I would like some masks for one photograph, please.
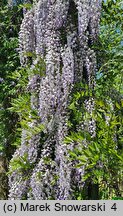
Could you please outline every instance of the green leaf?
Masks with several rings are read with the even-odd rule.
[[[81,163],[78,163],[76,166],[75,164],[75,168],[79,168],[85,165],[85,162]]]
[[[78,160],[84,163],[84,164],[87,163],[88,158],[84,155],[80,156],[78,156],[77,159]]]
[[[100,100],[97,100],[96,103],[98,105],[101,107],[105,107],[104,101]]]
[[[75,159],[77,156],[74,152],[70,151],[69,152],[70,156]]]
[[[64,140],[65,143],[70,143],[74,141],[68,136],[66,136]]]
[[[28,3],[23,3],[25,4],[21,4],[20,3],[19,8],[23,8],[30,9],[32,8],[32,4]]]
[[[69,106],[68,108],[72,110],[73,110],[77,109],[75,107],[75,103],[73,101]]]
[[[90,149],[85,149],[87,150],[83,150],[84,155],[88,158],[93,157],[92,153],[90,153],[92,152],[88,150]]]
[[[115,104],[118,109],[120,109],[121,108],[118,102],[115,103]]]
[[[123,108],[123,99],[121,99],[121,105]]]

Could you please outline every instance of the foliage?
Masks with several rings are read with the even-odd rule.
[[[100,34],[98,40],[98,44],[93,47],[97,51],[98,65],[98,71],[96,77],[96,86],[93,92],[86,86],[82,84],[79,85],[73,95],[71,103],[69,107],[70,117],[68,124],[69,126],[70,135],[64,141],[68,143],[72,142],[80,144],[80,149],[76,148],[72,151],[70,151],[70,157],[72,161],[78,160],[77,168],[80,168],[84,166],[85,172],[82,178],[83,183],[89,181],[93,184],[97,184],[99,188],[99,199],[110,199],[116,196],[122,199],[123,193],[122,179],[123,177],[123,137],[122,139],[123,131],[123,84],[123,66],[122,62],[123,58],[122,47],[123,43],[122,42],[123,35],[122,20],[123,22],[121,1],[107,1],[103,3],[103,7],[100,28]],[[96,136],[92,137],[89,133],[85,125],[83,129],[78,131],[77,125],[82,125],[80,124],[91,120],[93,119],[96,124]],[[90,114],[87,110],[83,102],[90,99],[94,100],[94,111]]]
[[[19,140],[17,136],[17,138],[15,143],[12,144],[15,145],[20,145],[21,139],[21,135],[22,129],[25,129],[27,132],[28,139],[30,139],[33,133],[33,135],[35,135],[39,133],[43,130],[44,130],[44,126],[43,125],[39,123],[39,124],[32,127],[31,125],[36,121],[34,120],[39,120],[38,111],[35,107],[35,109],[31,107],[31,94],[29,88],[28,90],[28,85],[29,81],[28,77],[32,77],[36,75],[42,76],[44,74],[45,68],[45,64],[44,62],[40,57],[39,60],[32,69],[30,69],[30,65],[26,67],[20,67],[20,69],[16,70],[12,76],[11,77],[12,81],[17,83],[16,84],[15,87],[11,90],[11,94],[14,94],[16,91],[17,96],[11,100],[11,107],[10,107],[7,109],[11,112],[17,113],[18,117],[19,117],[18,122],[18,126],[17,131],[20,138]],[[29,57],[35,57],[35,55],[31,53],[26,53],[26,56]],[[34,96],[37,93],[33,93]]]
[[[76,148],[75,147],[74,152],[70,152],[70,157],[75,160],[78,160],[79,162],[76,167],[80,167],[85,166],[85,173],[82,179],[83,183],[88,179],[89,179],[96,184],[98,183],[100,188],[100,198],[105,199],[111,198],[110,196],[115,190],[115,194],[119,193],[121,196],[120,190],[118,184],[122,183],[123,157],[122,148],[118,148],[118,143],[122,141],[122,137],[119,137],[117,141],[115,136],[116,136],[118,132],[122,130],[122,116],[116,116],[113,109],[112,111],[112,106],[107,103],[103,101],[98,97],[95,101],[95,109],[93,113],[93,118],[96,122],[96,137],[92,138],[85,128],[83,131],[77,132],[71,132],[71,136],[65,138],[67,143],[71,142],[80,143],[80,149]],[[84,109],[84,113],[83,117],[79,118],[79,122],[84,121],[90,118],[89,114]],[[76,113],[79,111],[76,105],[72,110],[72,112]],[[102,194],[102,190],[104,192],[105,189],[108,194]],[[117,126],[120,128],[116,131]],[[106,121],[108,116],[108,122]],[[119,108],[122,110],[122,107]],[[83,112],[83,109],[80,111]],[[86,145],[83,144],[86,143]],[[78,114],[77,117],[78,119]]]
[[[20,65],[19,60],[19,56],[17,52],[18,42],[18,33],[20,25],[22,18],[22,10],[18,10],[18,6],[13,6],[12,10],[11,11],[8,5],[7,7],[7,1],[2,1],[0,8],[0,44],[1,49],[0,50],[0,103],[0,135],[1,133],[0,140],[0,146],[1,152],[5,154],[8,159],[10,159],[12,154],[13,154],[14,149],[10,147],[13,142],[14,142],[16,135],[16,123],[18,120],[18,116],[16,113],[12,113],[11,114],[7,107],[10,107],[11,99],[15,97],[16,97],[16,92],[12,92],[13,89],[16,84],[13,81],[10,77],[17,67]]]

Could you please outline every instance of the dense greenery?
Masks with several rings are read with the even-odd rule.
[[[71,158],[78,159],[79,163],[78,162],[77,167],[85,166],[85,173],[83,177],[83,182],[85,182],[98,190],[98,197],[101,199],[110,199],[113,197],[123,197],[123,184],[122,180],[123,176],[123,110],[123,63],[122,65],[123,53],[122,51],[123,47],[123,28],[122,23],[123,19],[122,15],[122,6],[121,1],[108,1],[103,3],[103,7],[101,20],[100,27],[100,34],[98,39],[98,43],[94,47],[97,51],[98,64],[98,68],[96,80],[96,87],[92,93],[87,86],[80,85],[79,91],[74,92],[72,101],[70,107],[70,114],[73,118],[70,118],[70,135],[66,140],[68,142],[72,140],[76,142],[83,143],[86,139],[88,142],[88,146],[81,145],[81,149],[75,149],[75,152],[70,152]],[[88,133],[86,128],[80,133],[75,132],[75,127],[72,133],[71,131],[74,125],[78,122],[83,122],[91,120],[93,118],[96,123],[96,137],[92,138]],[[84,101],[89,98],[93,98],[95,103],[95,108],[91,116],[87,111],[84,105]],[[84,194],[84,198],[88,199],[90,198],[88,194]],[[83,198],[83,191],[82,194],[79,198]],[[94,198],[93,193],[91,198]]]
[[[68,126],[69,128],[69,134],[65,139],[64,143],[68,143],[72,142],[80,144],[80,148],[75,148],[74,151],[70,151],[68,156],[71,161],[77,160],[76,167],[79,169],[84,166],[85,171],[82,177],[82,182],[84,186],[80,194],[76,190],[76,199],[122,199],[123,195],[123,109],[123,40],[123,21],[122,10],[123,4],[121,0],[111,1],[113,0],[108,0],[102,2],[102,11],[99,36],[97,42],[93,47],[97,55],[97,61],[96,84],[93,91],[84,83],[78,83],[71,96],[71,102],[68,108],[69,116]],[[27,131],[32,133],[29,123],[33,119],[30,119],[30,114],[34,119],[38,119],[37,110],[31,110],[30,99],[30,93],[28,90],[28,78],[31,73],[42,74],[45,68],[45,64],[42,58],[36,66],[34,70],[30,70],[30,63],[24,68],[20,67],[19,56],[17,51],[18,43],[18,34],[22,18],[22,5],[20,6],[15,5],[10,9],[7,5],[6,1],[2,1],[0,8],[0,79],[0,152],[7,160],[5,167],[6,172],[8,172],[7,167],[14,151],[20,144],[22,128],[28,129]],[[86,126],[78,133],[77,126],[93,120],[95,122],[96,128],[96,136],[92,138]],[[24,163],[26,160],[26,155],[25,158],[19,158],[18,161],[12,161],[10,165],[16,170],[17,168],[26,169],[31,169],[33,164]],[[84,103],[86,99],[94,100],[94,111],[90,114],[87,110]],[[36,125],[33,129],[34,134],[42,133],[45,129],[43,125]],[[34,54],[30,53],[25,53],[30,59],[35,58]],[[89,145],[84,145],[85,141]]]
[[[6,0],[2,1],[4,0],[0,1],[0,156],[1,154],[0,163],[1,164],[0,171],[0,185],[2,186],[0,192],[0,199],[6,199],[7,197],[8,190],[7,185],[7,178],[5,174],[7,172],[8,168],[9,161],[12,156],[14,152],[15,148],[13,144],[18,136],[16,132],[18,119],[18,116],[16,112],[11,113],[8,108],[11,107],[11,103],[12,99],[17,97],[18,93],[17,92],[14,88],[16,84],[11,77],[15,72],[15,71],[20,65],[19,57],[18,54],[17,50],[18,44],[18,33],[20,28],[20,24],[22,19],[22,9],[18,9],[17,5],[12,7],[14,8],[9,7]]]
[[[0,9],[0,45],[1,49],[0,50],[0,80],[1,78],[0,85],[0,93],[1,91],[0,98],[0,117],[1,115],[0,122],[0,135],[1,133],[0,140],[0,147],[9,160],[13,151],[11,147],[11,145],[14,141],[16,134],[15,135],[16,127],[16,123],[18,119],[18,117],[16,113],[11,113],[8,109],[11,105],[11,99],[17,97],[17,92],[14,88],[16,84],[11,77],[14,72],[19,66],[19,58],[16,48],[17,50],[18,44],[18,35],[21,19],[22,21],[22,11],[18,10],[18,6],[14,6],[11,10],[8,6],[3,4]],[[15,18],[16,15],[16,20]]]

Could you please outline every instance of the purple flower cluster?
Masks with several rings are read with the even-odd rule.
[[[68,133],[67,122],[68,116],[67,109],[70,99],[70,94],[74,86],[77,81],[81,82],[84,77],[84,68],[86,68],[86,80],[90,88],[94,88],[95,82],[94,78],[96,67],[96,59],[94,51],[88,46],[90,38],[92,43],[96,39],[98,32],[98,28],[100,13],[100,5],[98,0],[73,0],[69,1],[65,0],[40,0],[35,2],[31,10],[26,12],[21,27],[19,37],[19,43],[20,61],[23,67],[28,63],[28,57],[27,53],[34,52],[37,57],[32,62],[31,71],[35,68],[40,56],[44,59],[46,66],[45,75],[40,78],[39,73],[33,75],[29,75],[28,89],[31,93],[31,108],[38,111],[39,118],[29,123],[28,124],[32,130],[38,123],[45,125],[45,138],[42,143],[40,134],[34,135],[31,131],[29,141],[27,138],[28,131],[24,129],[22,132],[22,140],[20,148],[16,150],[10,164],[10,170],[9,183],[10,187],[9,196],[10,199],[22,199],[25,193],[28,199],[54,199],[63,200],[72,198],[72,185],[73,183],[81,186],[81,176],[84,172],[84,167],[79,170],[76,170],[73,176],[71,177],[73,173],[73,165],[68,158],[68,151],[74,149],[74,144],[64,144],[64,138]],[[25,178],[27,171],[23,171],[20,167],[16,170],[13,171],[12,162],[23,155],[27,154],[27,163],[34,165],[29,172],[29,177]],[[90,98],[85,104],[87,110],[90,114],[94,108],[93,102]],[[94,137],[95,127],[95,123],[92,121],[88,123],[88,130]],[[75,18],[70,4],[74,5],[77,15]],[[32,118],[31,113],[28,118]]]
[[[19,44],[20,60],[21,64],[23,65],[27,63],[27,53],[29,53],[30,51],[30,53],[34,51],[35,43],[34,27],[33,10],[31,10],[27,12],[24,16],[24,18],[21,25],[19,37]]]

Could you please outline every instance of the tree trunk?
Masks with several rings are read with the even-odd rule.
[[[8,189],[8,183],[7,185],[8,181],[7,183],[6,169],[7,163],[4,157],[5,156],[0,155],[0,200],[6,200],[7,199]]]

